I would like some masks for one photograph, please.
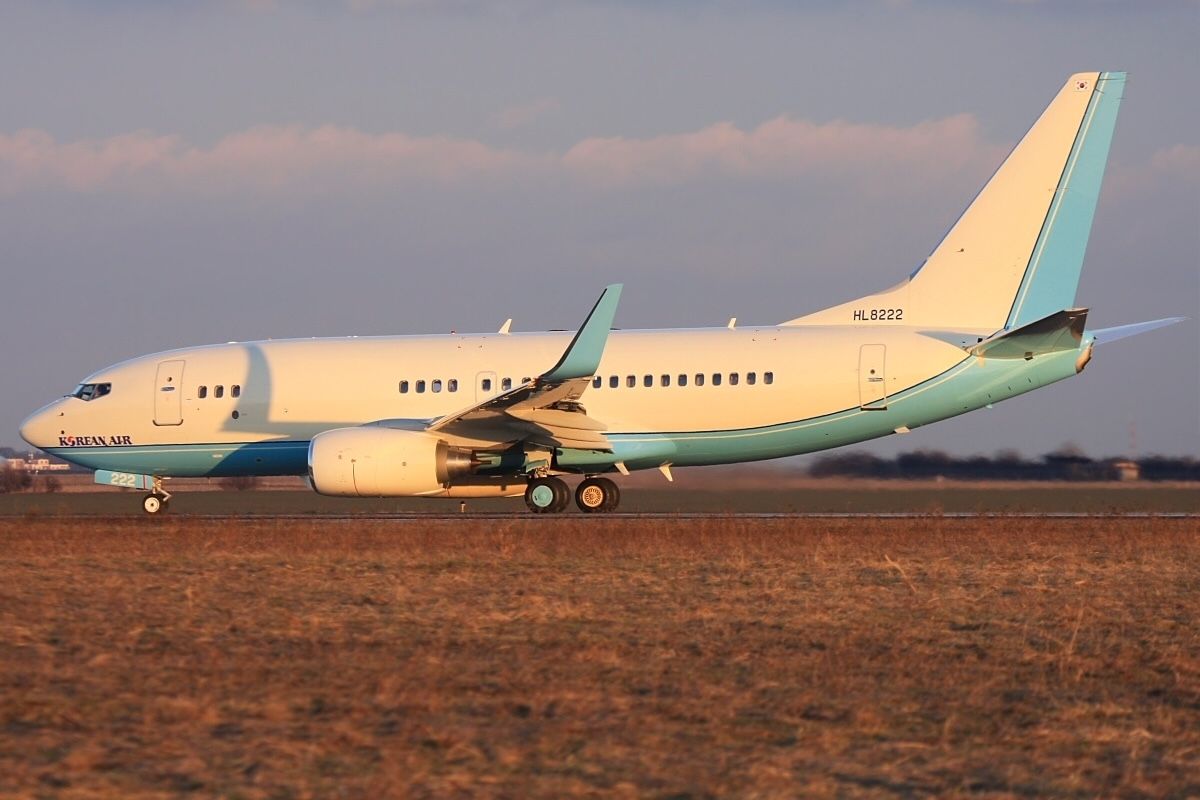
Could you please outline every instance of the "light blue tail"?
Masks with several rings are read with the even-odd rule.
[[[1005,325],[1006,329],[1017,328],[1061,310],[1074,307],[1077,288],[1126,78],[1125,72],[1101,72],[1051,204]]]

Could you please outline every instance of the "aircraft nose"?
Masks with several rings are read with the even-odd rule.
[[[21,423],[19,430],[19,434],[23,440],[33,447],[40,448],[52,446],[55,441],[54,436],[54,420],[58,415],[54,410],[56,403],[48,406],[34,413]]]

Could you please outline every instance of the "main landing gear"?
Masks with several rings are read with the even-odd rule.
[[[527,507],[534,513],[561,513],[569,505],[571,497],[570,489],[564,481],[556,477],[541,477],[530,480],[524,496]],[[606,478],[592,477],[581,482],[574,493],[575,501],[580,510],[585,513],[601,513],[615,511],[620,501],[620,491],[614,482]]]

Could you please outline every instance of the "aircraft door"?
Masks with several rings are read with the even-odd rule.
[[[858,381],[859,385],[860,407],[864,410],[887,410],[887,396],[885,366],[886,354],[886,346],[882,344],[867,344],[860,347],[859,376]]]
[[[476,375],[475,386],[476,403],[479,403],[491,397],[495,396],[498,392],[498,387],[496,373],[492,372],[481,372]]]
[[[160,426],[174,426],[182,424],[182,378],[185,360],[171,360],[158,363],[154,393],[154,424]]]

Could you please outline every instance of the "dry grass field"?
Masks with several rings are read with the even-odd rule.
[[[32,518],[0,520],[0,797],[436,797],[917,795],[1198,796],[1200,790],[1200,523],[1194,520],[903,519],[634,521],[585,518],[379,522],[189,520],[176,518],[95,524],[83,519]]]

